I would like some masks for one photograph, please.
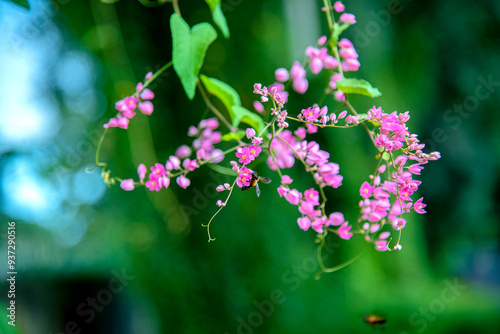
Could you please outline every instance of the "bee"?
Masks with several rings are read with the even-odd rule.
[[[381,325],[385,323],[386,323],[387,319],[381,316],[370,314],[371,315],[364,316],[363,319],[366,323],[372,326]]]
[[[256,192],[258,198],[260,195],[260,189],[258,185],[259,180],[265,184],[269,184],[272,180],[270,178],[264,177],[260,177],[256,172],[252,172],[252,177],[248,186],[245,186],[241,187],[241,189],[242,191],[247,190],[251,188],[256,187]]]

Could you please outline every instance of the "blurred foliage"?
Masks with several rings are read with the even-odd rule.
[[[362,317],[372,313],[384,316],[386,333],[497,333],[500,323],[500,281],[499,214],[494,207],[500,200],[500,123],[496,111],[499,102],[498,83],[487,89],[483,80],[500,81],[498,32],[500,28],[500,2],[493,0],[472,3],[464,1],[345,1],[347,10],[355,14],[358,23],[346,32],[356,46],[362,66],[356,77],[366,79],[384,94],[379,98],[355,97],[353,104],[360,112],[378,104],[386,111],[411,111],[410,130],[427,143],[428,149],[441,151],[442,159],[423,170],[421,192],[429,212],[423,216],[411,215],[402,237],[403,251],[380,254],[357,239],[347,242],[331,238],[324,254],[327,264],[333,266],[365,252],[359,260],[337,272],[312,279],[318,270],[313,233],[297,229],[295,209],[276,195],[276,182],[262,186],[260,199],[252,192],[235,192],[229,203],[211,225],[216,241],[209,243],[203,226],[216,210],[216,185],[231,180],[206,168],[192,172],[192,186],[185,191],[175,186],[156,194],[140,189],[126,193],[116,186],[107,190],[99,201],[91,204],[65,202],[55,209],[63,221],[89,220],[83,239],[73,246],[64,246],[44,226],[3,211],[2,221],[15,220],[18,224],[19,293],[18,298],[18,333],[61,333],[68,322],[75,321],[84,333],[295,333],[324,332],[354,333],[372,332]],[[73,148],[86,139],[95,146],[104,119],[112,118],[114,102],[130,93],[148,71],[155,71],[172,59],[169,19],[173,11],[170,4],[149,9],[136,1],[119,1],[112,5],[93,1],[54,1],[53,18],[65,41],[62,50],[52,50],[47,69],[56,69],[62,56],[74,50],[85,53],[92,64],[94,89],[100,93],[99,112],[93,118],[76,114],[64,96],[64,87],[49,86],[59,106],[63,124],[46,150],[56,159],[46,177],[80,171],[93,163],[93,151],[87,149],[76,163],[69,163],[67,143]],[[321,2],[228,0],[220,3],[232,38],[218,37],[208,49],[201,74],[219,79],[237,89],[243,107],[251,108],[253,83],[272,84],[274,70],[304,56],[296,51],[316,42],[318,34],[299,39],[288,31],[298,24],[290,10],[294,5],[312,30],[326,32],[326,22],[309,19],[303,7],[319,12]],[[187,127],[210,115],[198,91],[190,102],[173,70],[166,71],[153,86],[155,110],[151,118],[136,116],[127,131],[113,129],[107,138],[101,154],[115,175],[134,177],[137,164],[163,161],[187,141]],[[340,210],[351,220],[358,215],[359,185],[375,168],[375,152],[362,128],[351,131],[321,131],[314,137],[340,166],[344,186],[328,193],[327,211]],[[113,269],[134,277],[89,324],[76,310],[88,297],[96,298],[114,276]],[[211,11],[203,1],[180,1],[181,14],[190,26],[203,22],[213,24]],[[297,95],[291,97],[287,110],[293,115],[312,100]],[[297,168],[289,172],[299,190],[313,185]],[[278,179],[262,162],[254,168],[260,175]],[[320,97],[322,84],[319,79],[310,83],[313,98]],[[13,156],[23,153],[24,148],[2,157],[2,169]],[[450,295],[447,288],[456,282],[465,287]],[[55,70],[45,72],[45,82],[55,82]],[[9,334],[12,329],[1,322],[0,329]],[[478,96],[477,90],[490,93],[486,99]],[[464,112],[455,112],[457,104]]]

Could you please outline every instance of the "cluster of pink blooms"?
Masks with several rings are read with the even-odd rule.
[[[154,93],[147,88],[144,88],[144,83],[140,82],[136,85],[136,93],[115,103],[115,109],[119,111],[115,118],[111,118],[108,123],[103,125],[104,128],[117,127],[127,129],[130,121],[136,114],[136,109],[139,109],[144,115],[151,115],[154,109],[154,107],[151,101],[154,97]],[[145,81],[152,77],[153,73],[150,72],[145,75]]]
[[[290,190],[288,185],[292,183],[293,180],[287,175],[283,175],[281,182],[282,183],[278,190],[280,197],[284,197],[290,204],[298,206],[298,210],[303,215],[297,219],[297,223],[302,230],[307,231],[310,227],[318,233],[323,233],[325,228],[332,226],[338,226],[337,230],[333,230],[341,239],[349,240],[353,235],[350,231],[352,227],[344,218],[343,214],[339,212],[335,212],[329,215],[330,216],[323,215],[320,209],[315,207],[320,205],[319,198],[319,192],[313,188],[309,189],[302,193],[295,189]]]
[[[160,191],[163,187],[167,189],[170,184],[170,178],[176,177],[176,183],[181,187],[185,189],[190,185],[190,181],[186,176],[186,174],[200,167],[199,163],[209,161],[215,163],[222,161],[225,157],[221,149],[217,149],[213,146],[221,141],[221,133],[213,130],[218,128],[219,124],[217,118],[209,118],[211,119],[202,120],[197,127],[191,126],[188,131],[189,136],[194,137],[192,148],[186,145],[182,145],[176,150],[175,155],[170,156],[165,165],[158,163],[151,167],[145,186],[151,191]],[[125,190],[130,191],[134,189],[136,185],[144,183],[147,170],[144,164],[140,164],[138,168],[139,182],[136,182],[132,179],[123,180],[120,185]],[[194,148],[196,151],[196,159],[190,159]]]
[[[290,125],[286,122],[287,111],[283,109],[288,97],[288,92],[284,91],[284,85],[280,83],[276,83],[268,87],[264,86],[258,82],[254,86],[254,94],[261,95],[261,102],[268,102],[270,97],[273,101],[274,105],[271,109],[271,115],[276,116],[276,120],[278,123],[278,127],[285,128]]]
[[[334,113],[328,115],[328,110],[327,106],[320,108],[316,104],[306,109],[302,109],[300,114],[296,117],[299,119],[307,122],[318,123],[319,126],[325,127],[327,123],[331,121],[331,124],[334,125],[338,123],[338,121],[345,118],[345,127],[348,127],[350,125],[355,125],[359,124],[359,116],[352,115],[348,115],[346,110],[342,111],[338,116]],[[317,132],[317,126],[310,123],[306,123],[308,133],[313,133]]]

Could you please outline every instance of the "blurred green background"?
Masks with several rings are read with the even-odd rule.
[[[358,22],[345,33],[355,44],[362,66],[354,76],[367,79],[385,95],[375,100],[359,97],[352,102],[360,112],[376,104],[388,112],[411,110],[410,129],[433,150],[441,151],[442,159],[425,167],[419,192],[428,206],[426,215],[410,214],[403,235],[401,252],[379,253],[370,247],[359,260],[342,270],[313,279],[317,269],[313,231],[303,232],[296,226],[297,210],[276,195],[276,183],[262,186],[260,199],[252,192],[235,192],[227,208],[218,215],[211,228],[216,241],[209,243],[203,226],[216,210],[215,186],[227,180],[205,167],[193,173],[191,187],[184,191],[175,185],[157,194],[140,189],[126,193],[117,186],[106,189],[98,172],[87,174],[84,169],[93,166],[95,148],[104,122],[115,115],[114,102],[132,92],[136,83],[149,71],[155,71],[172,59],[169,23],[172,5],[149,9],[136,1],[123,0],[111,5],[95,1],[59,0],[33,0],[30,12],[5,0],[0,2],[0,84],[2,95],[0,101],[1,245],[0,276],[6,278],[7,221],[16,221],[17,268],[16,295],[17,327],[8,326],[5,314],[8,301],[5,278],[0,285],[0,333],[372,333],[375,329],[364,323],[362,317],[372,313],[385,317],[384,333],[498,333],[500,329],[500,261],[498,204],[500,199],[500,122],[496,112],[500,103],[500,2],[494,0],[476,1],[345,1],[347,11],[355,14]],[[251,109],[253,83],[272,84],[274,70],[303,59],[303,51],[327,31],[320,1],[222,0],[231,34],[229,41],[220,37],[210,46],[202,72],[231,84],[240,93],[243,105]],[[153,117],[136,116],[128,130],[111,130],[101,154],[115,175],[134,178],[137,164],[163,162],[181,144],[188,142],[187,129],[208,114],[198,92],[193,102],[187,99],[175,74],[170,68],[152,87],[156,95]],[[374,153],[362,128],[348,131],[322,131],[314,137],[340,166],[344,186],[329,193],[328,211],[343,211],[349,220],[355,221],[360,185],[375,166]],[[357,255],[366,248],[360,237],[344,243],[332,237],[327,244],[326,264],[334,266]],[[204,1],[179,1],[183,16],[190,25],[212,19]],[[322,81],[312,81],[309,96],[292,98],[288,106],[289,114],[297,114],[321,94]],[[298,167],[289,172],[299,190],[313,185]],[[278,179],[263,163],[254,167],[262,175]]]

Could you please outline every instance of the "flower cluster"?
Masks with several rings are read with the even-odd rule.
[[[303,194],[296,189],[290,189],[288,185],[292,183],[293,180],[287,175],[283,175],[282,180],[282,184],[278,189],[279,197],[284,197],[290,204],[298,206],[298,211],[303,215],[297,219],[297,223],[302,230],[307,231],[310,227],[318,233],[323,233],[325,229],[331,226],[338,226],[337,230],[331,230],[339,235],[341,239],[349,240],[353,235],[350,231],[352,227],[344,218],[343,214],[339,212],[335,212],[329,215],[330,216],[323,215],[321,210],[316,207],[320,205],[319,198],[319,192],[313,188],[306,190]]]
[[[136,114],[136,109],[139,109],[144,115],[151,115],[154,109],[154,107],[151,101],[154,97],[154,93],[147,88],[144,88],[144,83],[140,82],[136,85],[136,92],[132,95],[127,97],[115,103],[115,109],[119,111],[115,118],[111,118],[108,123],[103,125],[104,128],[117,127],[127,129],[130,121]],[[148,80],[153,74],[150,72],[146,75],[145,80]]]
[[[156,162],[150,169],[151,171],[145,184],[150,191],[159,191],[163,188],[168,188],[170,184],[170,179],[176,176],[176,183],[181,187],[185,189],[190,185],[190,181],[185,175],[200,167],[200,163],[213,162],[221,162],[224,158],[224,153],[219,149],[217,149],[213,146],[221,141],[221,133],[213,130],[218,128],[219,124],[216,118],[209,118],[201,121],[197,127],[191,126],[188,131],[188,135],[195,138],[193,141],[192,148],[186,145],[182,145],[176,150],[175,155],[170,156],[164,165]],[[139,182],[135,182],[132,178],[121,181],[121,188],[128,191],[134,190],[135,185],[143,184],[147,170],[144,164],[140,164],[138,168]],[[189,159],[194,149],[196,152],[196,159]]]
[[[288,97],[288,92],[284,91],[284,84],[276,83],[268,87],[264,86],[264,87],[259,83],[254,84],[254,93],[260,95],[261,95],[261,102],[268,102],[270,97],[273,102],[273,106],[271,109],[271,115],[276,116],[276,120],[278,123],[278,127],[285,128],[290,125],[286,122],[287,111],[283,109]]]

